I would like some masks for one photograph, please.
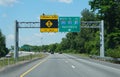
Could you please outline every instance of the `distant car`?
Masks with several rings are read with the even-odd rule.
[[[7,53],[6,58],[8,58],[12,57],[9,53],[8,55]]]

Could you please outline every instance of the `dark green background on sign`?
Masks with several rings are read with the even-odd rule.
[[[59,32],[80,32],[80,17],[59,17]]]

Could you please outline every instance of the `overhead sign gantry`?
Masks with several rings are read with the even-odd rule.
[[[19,44],[19,28],[40,28],[40,31],[43,32],[59,32],[57,31],[62,32],[68,32],[66,31],[71,32],[79,32],[80,30],[80,28],[97,28],[100,30],[100,57],[104,57],[104,23],[103,19],[102,21],[81,21],[80,23],[80,19],[77,17],[66,17],[66,18],[58,17],[57,15],[41,15],[40,18],[40,22],[18,22],[16,19],[15,24],[15,43],[14,54],[14,58],[17,59],[19,55],[18,56]],[[59,20],[57,19],[59,18]],[[57,22],[59,21],[59,23]],[[81,27],[80,26],[81,24]]]

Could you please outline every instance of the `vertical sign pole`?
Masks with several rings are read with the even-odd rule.
[[[104,57],[104,21],[102,19],[100,27],[100,57]]]
[[[19,51],[18,46],[18,33],[19,35],[18,30],[18,23],[16,19],[15,24],[15,40],[14,53],[14,59],[17,60],[18,56],[18,49]]]

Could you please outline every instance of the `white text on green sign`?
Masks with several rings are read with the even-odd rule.
[[[80,30],[80,17],[59,17],[59,31],[62,32],[79,32]]]

